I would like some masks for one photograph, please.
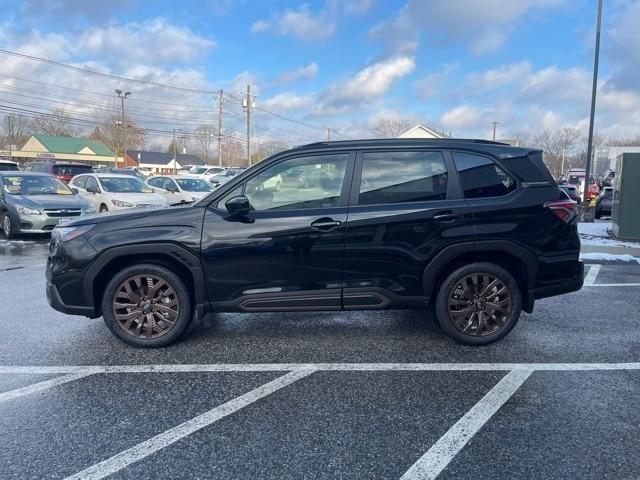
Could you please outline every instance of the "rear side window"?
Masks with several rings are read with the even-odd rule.
[[[497,197],[506,195],[516,189],[516,182],[493,161],[490,158],[474,154],[463,152],[452,152],[456,166],[458,170],[465,198],[476,198]]]
[[[363,154],[363,162],[358,205],[363,205],[418,202],[446,199],[448,179],[447,171],[442,154],[438,152],[420,151],[391,151],[387,152],[368,152]]]

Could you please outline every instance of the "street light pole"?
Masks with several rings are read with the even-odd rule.
[[[496,127],[499,123],[500,122],[494,121],[493,123],[492,121],[493,129],[493,141],[497,140],[496,139]]]
[[[123,167],[126,166],[126,129],[127,127],[125,117],[125,105],[124,107],[125,100],[131,93],[130,91],[124,92],[120,89],[116,89],[115,92],[120,100],[121,104],[121,123],[122,133],[123,155]]]
[[[583,193],[583,201],[586,204],[589,191],[591,166],[592,149],[595,111],[596,102],[597,84],[599,57],[601,28],[602,6],[602,0],[598,0],[597,8],[596,29],[596,36],[594,58],[594,63],[592,89],[589,127],[587,153],[585,173],[585,187]]]

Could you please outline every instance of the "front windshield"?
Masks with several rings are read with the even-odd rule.
[[[203,180],[199,179],[176,179],[176,181],[182,190],[190,192],[209,192],[213,190],[212,186],[207,182]]]
[[[207,171],[207,167],[193,167],[190,171],[190,173],[197,174],[201,174]]]
[[[73,191],[62,182],[55,177],[43,175],[38,176],[17,175],[13,176],[4,176],[3,181],[4,190],[9,194],[16,195],[72,195]]]
[[[107,192],[116,193],[151,193],[154,191],[137,178],[132,176],[130,177],[102,177],[99,179],[103,189]]]

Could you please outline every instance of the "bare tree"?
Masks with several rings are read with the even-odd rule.
[[[56,136],[72,136],[76,134],[75,130],[72,125],[72,119],[66,115],[64,108],[53,108],[50,113],[45,114],[41,114],[33,118],[33,129],[34,133]]]
[[[616,146],[640,146],[640,134],[636,134],[635,136],[627,137],[616,137],[607,139],[606,142],[607,145]]]
[[[554,176],[558,177],[564,169],[576,161],[575,151],[578,146],[582,137],[582,133],[577,129],[569,127],[556,130],[546,130],[537,135],[532,141],[533,145],[543,150],[545,154],[545,162]]]
[[[102,141],[106,145],[115,153],[119,156],[123,156],[125,144],[127,149],[139,149],[144,145],[146,137],[146,133],[144,129],[136,127],[133,120],[128,117],[124,120],[125,127],[123,128],[121,116],[120,115],[107,112],[98,112],[96,115],[98,124],[90,134],[89,138]]]
[[[20,114],[9,113],[4,115],[1,126],[3,144],[7,146],[14,145],[19,148],[22,147],[31,136],[31,125],[28,117]]]
[[[289,148],[289,147],[286,143],[279,141],[267,141],[257,145],[257,147],[252,155],[252,163],[256,163],[270,156],[280,152]]]
[[[212,146],[217,139],[217,128],[209,124],[202,124],[195,131],[194,138],[194,142],[196,146],[196,153],[201,156],[206,165],[214,158],[210,155]]]
[[[411,122],[407,120],[387,118],[383,118],[376,122],[373,128],[376,137],[381,138],[398,138],[403,133],[410,129],[413,126]]]
[[[242,167],[246,167],[246,158],[245,145],[240,141],[236,139],[236,135],[234,132],[226,131],[222,139],[222,164],[226,166]]]

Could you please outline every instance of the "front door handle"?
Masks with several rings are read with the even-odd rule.
[[[434,215],[433,220],[439,223],[451,223],[455,222],[458,218],[462,217],[462,214],[450,212],[444,212],[437,215]]]
[[[332,230],[342,225],[342,221],[334,220],[329,217],[324,217],[319,219],[318,219],[311,223],[310,227],[315,230],[328,231]]]

